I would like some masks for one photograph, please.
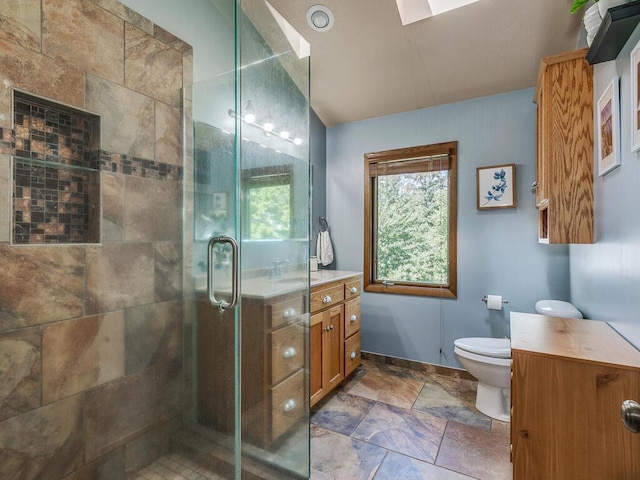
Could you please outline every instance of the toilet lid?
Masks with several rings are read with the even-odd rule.
[[[510,340],[507,338],[493,338],[471,337],[469,338],[461,338],[454,341],[454,345],[459,348],[466,351],[477,354],[487,356],[498,358],[510,358]]]

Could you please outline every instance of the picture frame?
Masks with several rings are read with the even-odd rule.
[[[630,67],[631,89],[631,97],[632,101],[631,106],[631,114],[632,118],[631,125],[631,151],[632,153],[640,149],[640,42],[639,40],[630,53]]]
[[[516,208],[516,163],[510,163],[476,168],[477,204],[477,209],[482,210]]]
[[[598,170],[599,177],[604,175],[620,165],[620,140],[619,89],[619,77],[614,77],[605,89],[598,101],[596,113],[597,117],[597,137],[598,141],[597,146]]]

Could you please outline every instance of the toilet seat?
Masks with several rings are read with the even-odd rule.
[[[506,338],[495,338],[473,337],[461,338],[454,341],[454,345],[458,348],[474,354],[496,358],[510,358],[511,354],[510,343],[510,339]]]

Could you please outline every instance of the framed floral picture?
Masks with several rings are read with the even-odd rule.
[[[640,40],[631,52],[630,57],[631,97],[632,100],[631,107],[632,120],[631,125],[631,152],[634,152],[640,148]]]
[[[620,165],[620,152],[619,137],[620,133],[619,100],[619,77],[614,77],[602,94],[597,103],[597,132],[598,144],[597,148],[598,166],[598,173],[601,177],[610,171]]]
[[[512,163],[477,168],[476,176],[477,184],[477,210],[508,208],[516,208],[516,165]]]

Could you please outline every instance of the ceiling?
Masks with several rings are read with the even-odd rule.
[[[268,0],[311,44],[311,105],[325,125],[329,126],[531,87],[535,86],[540,59],[545,56],[576,49],[582,15],[569,15],[571,0],[483,0],[456,10],[402,27],[395,0]],[[335,26],[329,31],[320,34],[306,24],[306,9],[319,2],[331,9],[335,17]]]

